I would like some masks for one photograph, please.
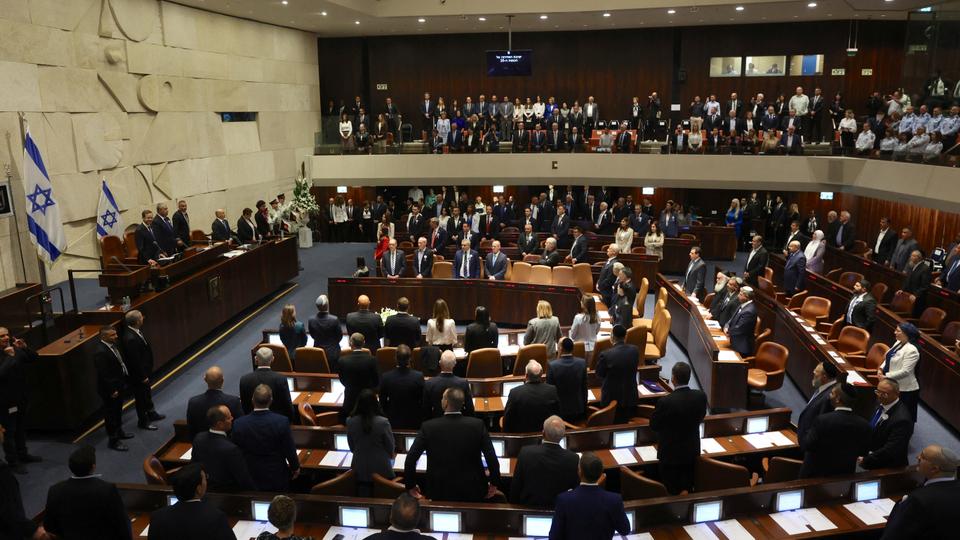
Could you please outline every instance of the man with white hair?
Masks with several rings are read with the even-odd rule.
[[[596,290],[601,296],[603,301],[606,306],[611,306],[612,298],[614,294],[614,286],[617,280],[617,276],[614,272],[614,265],[618,262],[617,257],[620,252],[619,247],[614,243],[610,243],[606,251],[608,258],[604,265],[601,269],[596,284]]]
[[[251,373],[243,375],[239,382],[241,405],[245,414],[249,414],[254,410],[253,397],[255,389],[261,384],[269,386],[272,391],[272,401],[269,407],[271,411],[284,416],[292,421],[296,420],[287,383],[286,378],[278,373],[272,371],[271,367],[274,357],[273,351],[266,347],[260,347],[255,354],[256,369]]]
[[[501,251],[501,244],[499,240],[493,240],[491,247],[491,252],[487,254],[484,260],[484,272],[488,279],[493,280],[503,280],[506,272],[508,263],[507,258]]]
[[[560,414],[560,400],[556,387],[542,381],[543,366],[536,360],[530,360],[525,367],[525,373],[526,379],[524,384],[513,389],[508,395],[503,418],[503,428],[505,432],[524,433],[537,431],[548,417]]]
[[[516,464],[509,497],[511,503],[553,508],[557,494],[577,487],[579,483],[578,468],[579,458],[577,454],[560,446],[565,434],[565,424],[559,416],[551,416],[543,422],[543,439],[540,445],[526,445],[521,448]]]
[[[955,525],[956,502],[960,499],[960,483],[957,478],[957,468],[960,463],[960,457],[951,449],[935,444],[924,447],[917,459],[918,472],[925,478],[923,486],[903,497],[894,507],[888,519],[881,540],[892,540],[904,538],[951,538],[956,534]]]
[[[128,385],[132,390],[134,395],[139,428],[145,430],[156,431],[158,427],[150,422],[166,418],[155,410],[152,398],[150,379],[153,369],[153,358],[152,347],[145,337],[142,329],[145,318],[139,310],[131,310],[124,316],[125,326],[121,344],[129,373],[128,378]]]
[[[326,295],[319,295],[315,302],[317,314],[309,319],[307,325],[308,331],[314,342],[314,347],[321,348],[325,351],[329,366],[332,371],[336,373],[341,349],[340,343],[343,335],[338,317],[330,312],[329,300]]]
[[[444,412],[441,402],[444,392],[451,387],[461,388],[465,396],[462,413],[473,416],[475,410],[469,384],[467,380],[454,375],[453,371],[457,363],[455,355],[451,349],[442,353],[440,360],[440,374],[426,381],[424,388],[423,401],[424,413],[422,418],[427,419],[441,416]]]
[[[557,242],[556,238],[550,237],[545,240],[544,251],[541,257],[539,264],[548,266],[552,268],[559,264],[562,260],[557,248]]]

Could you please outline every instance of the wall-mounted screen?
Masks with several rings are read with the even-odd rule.
[[[742,63],[742,57],[712,57],[710,60],[710,77],[738,77],[741,75]]]
[[[786,56],[748,56],[746,59],[746,66],[745,75],[749,77],[762,77],[785,76]]]
[[[824,55],[820,54],[812,55],[792,55],[790,61],[790,76],[818,76],[823,74],[824,64]]]
[[[495,51],[486,51],[487,67],[487,76],[530,76],[532,73],[532,50],[527,50]]]

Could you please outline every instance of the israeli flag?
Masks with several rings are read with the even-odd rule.
[[[102,179],[101,189],[96,217],[96,229],[98,237],[102,238],[109,235],[113,235],[122,239],[124,228],[119,207],[105,179]]]
[[[26,217],[31,240],[37,247],[39,257],[52,265],[61,255],[67,246],[63,225],[61,221],[59,207],[52,193],[52,186],[39,150],[32,138],[27,127],[24,145],[24,167],[23,180],[28,212]]]

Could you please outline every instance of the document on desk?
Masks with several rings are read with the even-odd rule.
[[[144,538],[148,537],[149,533],[149,524],[140,532],[139,536]]]
[[[755,448],[759,449],[771,448],[775,444],[769,440],[766,433],[755,433],[743,435],[743,439]]]
[[[703,438],[700,440],[701,444],[701,453],[706,454],[717,453],[721,453],[726,452],[726,449],[721,445],[713,438]]]
[[[641,533],[637,534],[633,534],[623,537],[627,540],[654,540],[654,537],[649,533]]]
[[[272,525],[268,522],[264,522],[245,520],[240,520],[234,525],[233,530],[234,534],[238,540],[247,540],[253,538],[257,538],[261,533],[266,532],[273,533],[277,532],[277,528]]]
[[[501,347],[500,348],[501,356],[515,356],[518,354],[520,346],[518,345],[506,345]]]
[[[715,335],[717,336],[712,336],[715,342],[719,344],[725,344],[729,342],[729,338],[727,336],[723,335]]]
[[[599,328],[602,331],[612,331],[613,326],[610,321],[601,321]]]
[[[609,312],[605,310],[597,310],[597,314],[598,318],[602,321],[605,320],[609,320],[610,318]]]
[[[724,362],[734,362],[742,360],[736,352],[737,351],[729,350],[720,350],[718,356],[718,360]]]
[[[454,348],[453,350],[455,354],[455,358],[459,360],[465,359],[467,356],[467,354],[464,348],[457,347],[459,348]]]
[[[641,395],[645,396],[654,395],[654,392],[652,391],[644,385],[642,384],[638,384],[638,391]]]
[[[501,457],[497,459],[499,466],[501,475],[507,474],[511,474],[510,459]]]
[[[721,325],[715,320],[706,320],[705,323],[707,328],[714,329],[721,329]]]
[[[394,470],[399,471],[404,470],[407,454],[402,454],[398,453],[394,461]],[[425,472],[427,465],[427,456],[424,452],[417,461],[416,470],[420,472]]]
[[[685,525],[683,528],[685,532],[689,535],[692,540],[719,540],[719,539],[706,523],[697,523],[699,524]]]
[[[320,397],[319,404],[328,404],[332,405],[337,403],[340,399],[342,395],[337,393],[329,392],[324,392]]]
[[[854,370],[846,371],[846,379],[848,383],[853,384],[857,384],[866,385],[870,384],[856,371]]]
[[[192,459],[192,447],[189,449],[181,455],[180,460],[187,461],[191,461]]]
[[[473,540],[473,534],[453,533],[447,532],[449,533],[443,533],[442,532],[442,537],[437,540]],[[433,533],[434,537],[440,535],[441,533]]]
[[[595,392],[591,389],[587,389],[587,400],[590,401],[597,401],[598,399]]]
[[[791,446],[796,444],[792,441],[781,432],[779,431],[772,431],[770,432],[766,432],[765,434],[768,440],[776,446]]]
[[[339,467],[343,461],[348,452],[332,450],[327,452],[321,460],[319,465],[323,466],[334,467]]]
[[[336,526],[331,526],[322,540],[332,540],[338,535],[342,535],[342,540],[361,540],[382,531],[376,529],[358,528],[352,528]]]
[[[847,510],[866,525],[874,525],[886,522],[886,517],[890,511],[885,512],[881,505],[877,505],[875,501],[865,501],[846,504],[844,506]]]
[[[730,520],[719,521],[714,523],[729,540],[755,540],[753,536],[748,532],[738,520],[734,519],[728,519]]]
[[[805,521],[797,511],[789,511],[770,514],[770,517],[789,535],[805,534],[810,532],[806,525]]]
[[[835,529],[838,527],[833,523],[822,513],[816,508],[804,508],[796,511],[801,514],[808,525],[816,531],[823,531]]]
[[[352,463],[353,456],[354,456],[353,452],[347,452],[347,454],[344,460],[341,464],[342,467],[351,467]]]
[[[627,465],[636,464],[638,461],[629,448],[622,448],[618,449],[614,449],[610,450],[611,455],[613,456],[618,465]]]
[[[291,402],[294,401],[300,396],[301,392],[296,391],[293,391],[289,392],[291,400]]]
[[[643,462],[654,462],[658,461],[657,452],[657,448],[653,446],[643,446],[639,447],[635,447],[635,450],[640,457]]]

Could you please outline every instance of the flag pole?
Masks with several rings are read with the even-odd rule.
[[[47,289],[48,285],[47,281],[46,266],[39,253],[35,253],[38,264],[40,282],[42,289]],[[21,141],[21,148],[25,150],[26,146],[25,112],[18,112]],[[26,278],[26,268],[24,264],[24,268],[25,280]]]
[[[19,220],[16,211],[17,206],[13,195],[12,176],[12,168],[8,163],[5,167],[5,176],[10,187],[10,203],[13,210],[13,219],[15,228],[16,242],[20,257],[23,276],[23,281],[27,283],[27,273],[25,261],[22,248],[22,242],[19,229]],[[8,142],[9,140],[9,132],[8,134]]]

